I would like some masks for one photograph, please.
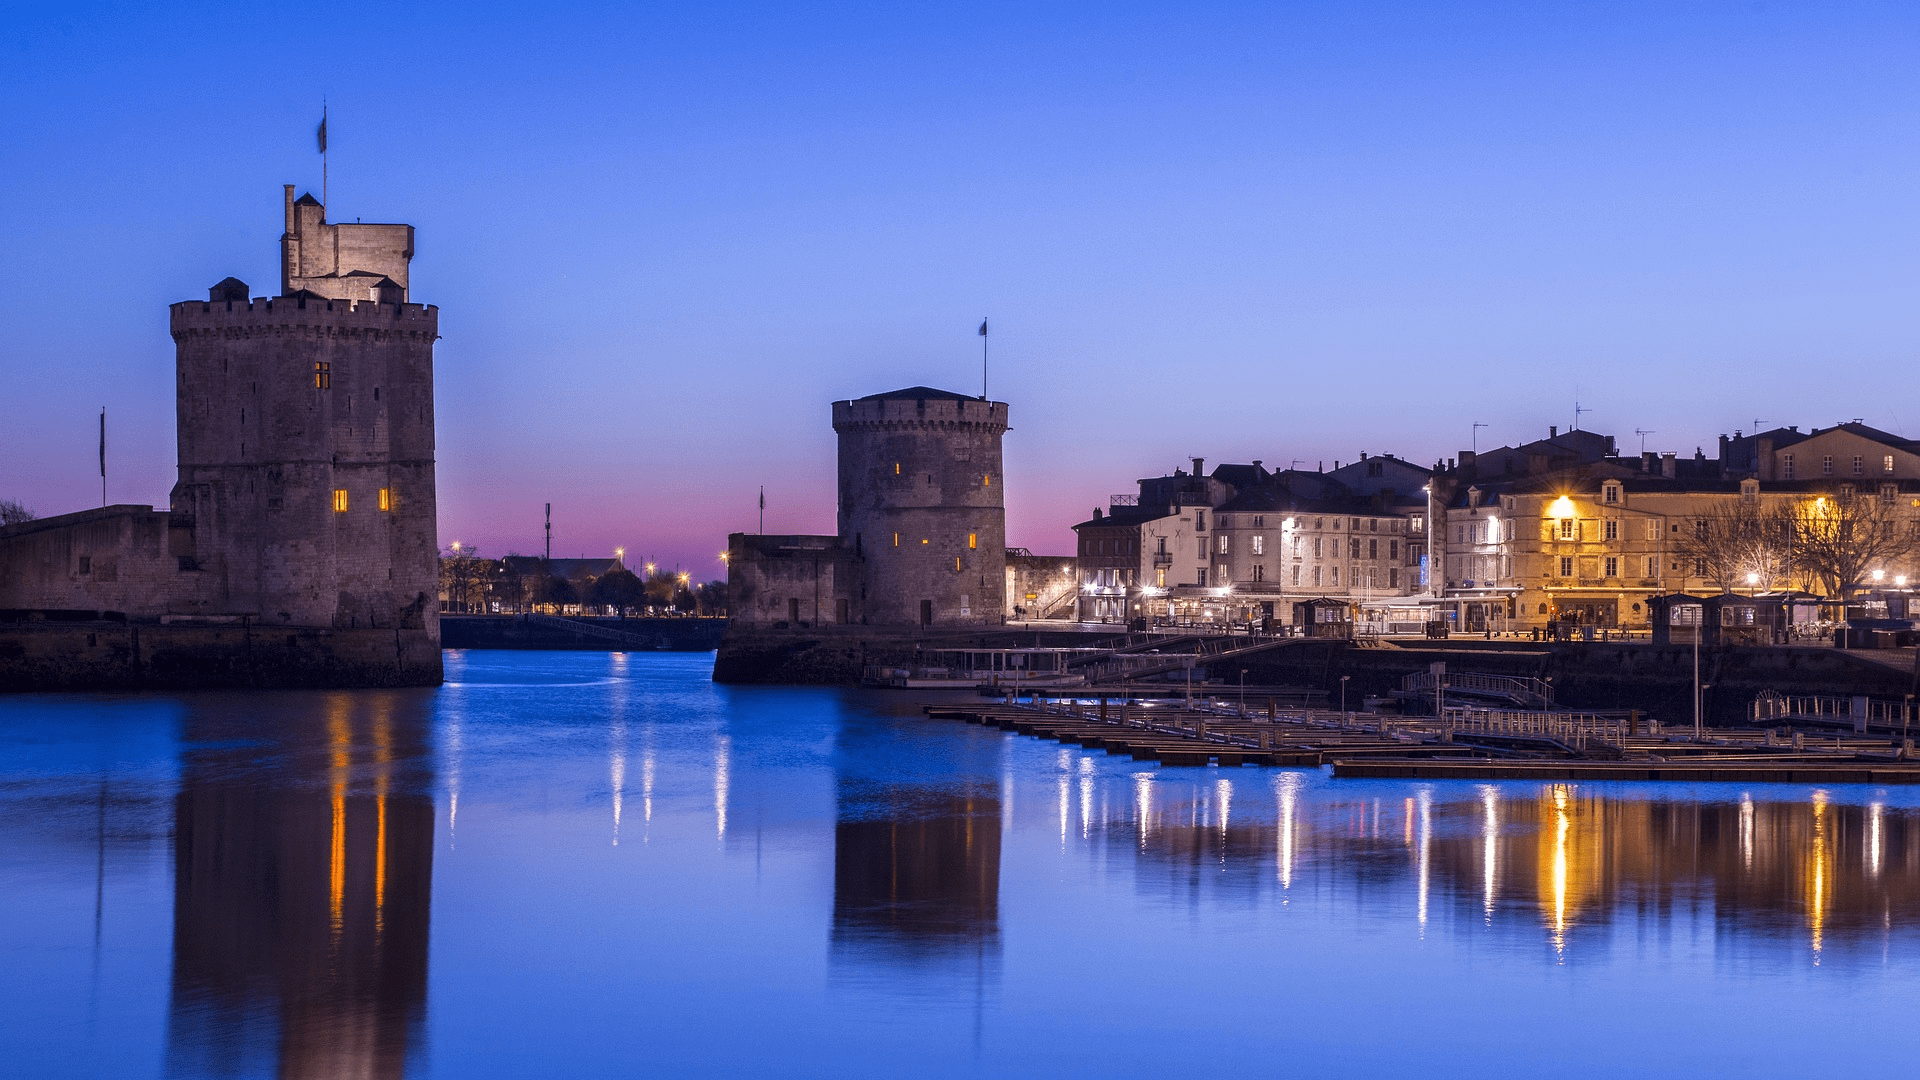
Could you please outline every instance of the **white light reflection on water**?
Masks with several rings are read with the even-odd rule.
[[[1287,771],[1278,774],[1274,779],[1278,811],[1276,867],[1282,890],[1290,890],[1292,883],[1296,834],[1296,813],[1302,778],[1299,772]]]
[[[1094,767],[1092,759],[1084,756],[1079,759],[1079,780],[1081,839],[1090,839],[1091,821],[1093,813]]]
[[[1153,795],[1153,774],[1146,772],[1133,773],[1134,789],[1134,813],[1138,834],[1138,841],[1143,851],[1149,834]]]
[[[1498,844],[1499,832],[1498,809],[1498,789],[1491,785],[1482,785],[1480,789],[1483,807],[1483,911],[1485,918],[1490,926],[1496,900],[1496,888],[1498,869]]]
[[[1225,777],[1220,777],[1215,784],[1215,796],[1218,800],[1219,810],[1218,830],[1223,839],[1227,836],[1229,827],[1229,820],[1232,796],[1232,787],[1231,780]]]
[[[1430,785],[1420,785],[1417,794],[1419,809],[1418,883],[1418,921],[1423,934],[1428,921],[1431,868],[1431,821],[1432,789]]]
[[[725,734],[716,736],[714,746],[714,809],[717,839],[724,842],[727,829],[729,794],[731,780],[730,771],[731,738]]]

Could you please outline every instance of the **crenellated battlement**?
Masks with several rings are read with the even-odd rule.
[[[986,432],[1004,432],[1008,426],[1007,403],[973,399],[954,399],[895,397],[876,397],[833,403],[833,426],[836,431],[864,429],[934,428],[948,430],[970,430]]]
[[[209,322],[213,323],[256,322],[266,319],[290,323],[316,320],[367,323],[379,321],[437,320],[438,305],[407,303],[380,303],[370,300],[331,300],[315,296],[297,297],[281,296],[234,300],[183,301],[170,305],[171,319],[176,326],[186,322]]]

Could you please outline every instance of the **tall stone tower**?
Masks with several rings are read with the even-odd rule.
[[[286,188],[281,297],[250,298],[247,284],[231,277],[210,289],[209,299],[171,305],[171,332],[177,346],[178,480],[171,497],[174,543],[181,570],[207,576],[198,589],[209,612],[253,614],[264,624],[419,631],[437,643],[437,550],[432,357],[437,334],[437,307],[408,303],[408,270],[414,231],[407,225],[327,224],[322,204]]]
[[[1008,427],[1008,405],[921,386],[833,404],[833,426],[839,437],[839,537],[863,559],[860,609],[870,624],[979,626],[1002,624],[1005,586],[1005,514],[1002,495],[1002,437]]]

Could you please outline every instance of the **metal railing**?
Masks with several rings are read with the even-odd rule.
[[[1857,730],[1864,730],[1870,726],[1893,728],[1908,726],[1914,718],[1912,703],[1905,701],[1875,700],[1863,696],[1849,697],[1814,695],[1783,695],[1769,691],[1761,694],[1748,707],[1749,720],[1763,724],[1769,721],[1801,721],[1832,724],[1849,724]]]
[[[1442,730],[1472,734],[1549,739],[1576,751],[1584,751],[1592,744],[1617,745],[1635,733],[1636,724],[1630,719],[1591,713],[1472,709],[1450,709],[1446,709],[1441,721]]]
[[[1448,691],[1458,691],[1503,696],[1521,705],[1551,706],[1553,702],[1553,690],[1551,684],[1541,679],[1465,672],[1446,672],[1441,675],[1441,687]],[[1433,672],[1417,672],[1403,677],[1402,688],[1406,693],[1431,692],[1435,687],[1435,676]]]

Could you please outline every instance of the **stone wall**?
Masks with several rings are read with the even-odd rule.
[[[811,626],[865,622],[865,610],[861,604],[861,560],[835,536],[733,534],[728,537],[728,606],[733,623],[743,626]]]
[[[87,691],[229,687],[373,687],[438,685],[442,679],[441,647],[422,630],[347,630],[221,625],[163,625],[113,622],[73,623],[0,623],[0,692],[79,690]]]

